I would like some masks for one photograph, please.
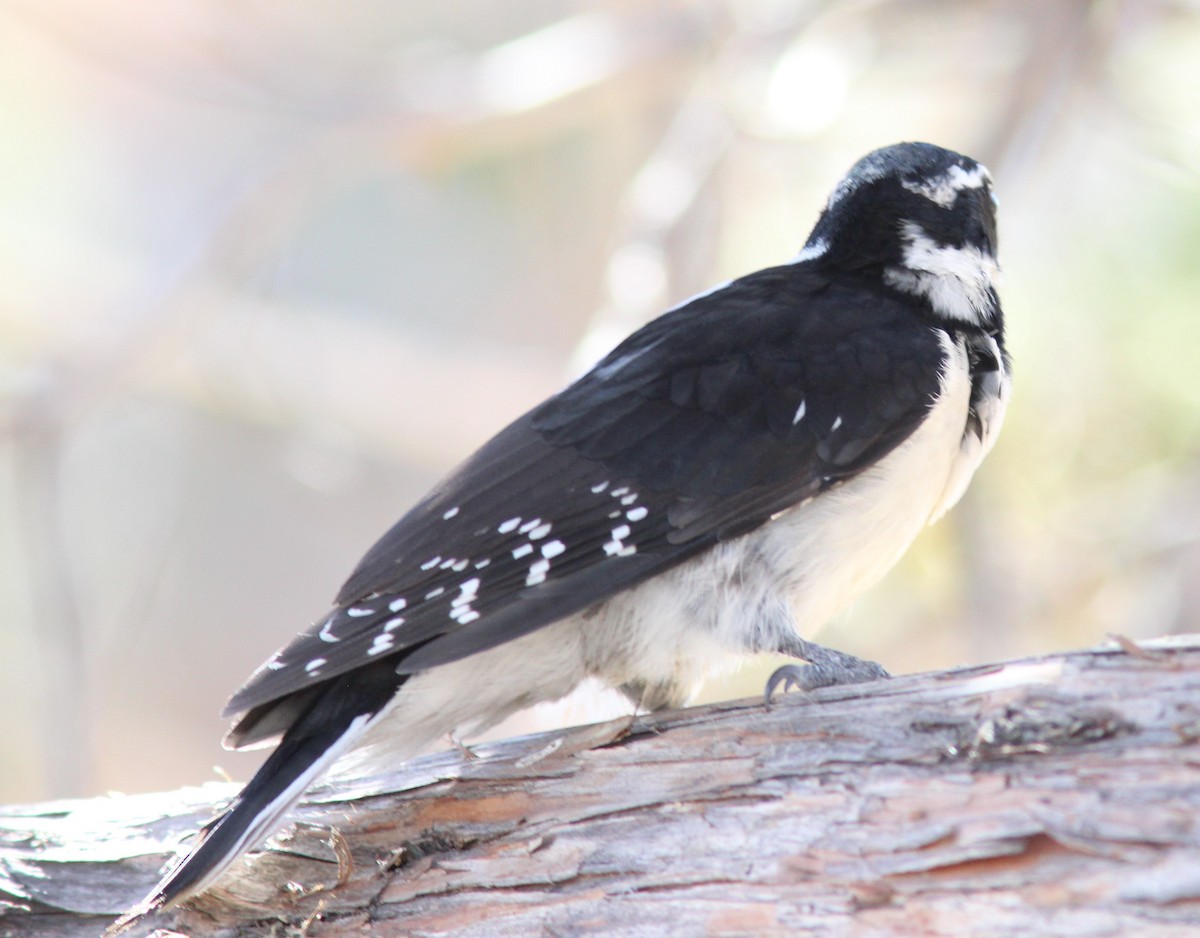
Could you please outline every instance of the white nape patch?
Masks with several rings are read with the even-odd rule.
[[[977,164],[973,169],[967,170],[958,165],[953,165],[941,176],[920,182],[902,180],[901,185],[908,191],[924,196],[944,208],[952,207],[961,191],[969,189],[979,189],[990,182],[990,176],[984,167]]]
[[[444,520],[449,520],[454,517],[459,513],[460,509],[458,506],[455,506],[446,511],[442,516]]]
[[[425,600],[432,600],[442,595],[445,591],[445,587],[437,587],[425,595]]]
[[[552,524],[547,522],[539,525],[529,532],[528,533],[529,540],[538,540],[547,536],[550,532],[552,528]]]
[[[513,559],[520,559],[534,552],[531,544],[526,543],[513,550],[512,555]]]
[[[797,424],[804,418],[806,411],[806,400],[802,399],[799,404],[792,421],[793,426]]]
[[[808,243],[787,263],[796,264],[812,260],[822,256],[827,253],[829,246],[828,241],[822,238],[819,238]]]
[[[648,509],[643,506],[639,506],[628,511],[625,516],[630,521],[635,522],[640,521],[647,517],[648,513]]]
[[[436,555],[426,562],[420,565],[420,570],[430,570],[437,566],[442,560],[442,556]]]
[[[367,650],[366,654],[369,656],[374,656],[390,650],[394,647],[394,636],[387,630],[376,635],[373,640],[372,644]]]
[[[374,614],[375,610],[373,608],[361,607],[351,607],[346,610],[346,615],[353,617],[364,617]]]
[[[388,609],[393,612],[398,612],[407,607],[406,598],[400,597],[395,599],[388,604]]]
[[[311,676],[316,676],[324,665],[327,664],[327,659],[322,657],[317,657],[307,662],[305,666],[305,671]]]
[[[520,526],[518,533],[521,534],[528,534],[541,525],[542,523],[540,518],[536,518]]]
[[[554,540],[543,545],[541,549],[542,556],[549,559],[561,555],[566,549],[564,544],[559,540]]]
[[[839,415],[835,417],[835,418],[830,428],[830,432],[834,432],[841,426],[843,422],[842,417]]]
[[[546,576],[550,568],[550,561],[546,559],[539,559],[530,566],[528,575],[525,582],[526,587],[540,584],[546,580]]]
[[[906,243],[903,252],[904,265],[886,268],[884,272],[884,282],[899,290],[926,298],[935,311],[949,319],[981,327],[991,324],[994,314],[992,306],[995,288],[1001,276],[995,259],[974,246],[959,248],[939,245],[915,222],[905,221],[900,232]]]
[[[326,621],[318,633],[318,638],[327,643],[333,643],[341,640],[333,634],[332,629],[336,614],[330,616]]]
[[[391,632],[405,623],[405,618],[400,616],[387,620],[384,626],[384,632]]]
[[[509,533],[517,528],[521,521],[520,516],[511,518],[500,524],[497,529],[497,532],[501,534],[505,534]]]
[[[603,493],[609,484],[608,479],[591,487],[590,491],[595,494]]]

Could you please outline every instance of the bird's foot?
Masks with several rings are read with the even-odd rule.
[[[866,660],[797,638],[793,646],[786,649],[786,653],[805,659],[809,663],[802,665],[791,664],[782,666],[772,673],[767,682],[764,693],[765,704],[769,706],[773,695],[781,687],[785,693],[793,688],[806,691],[828,686],[861,683],[889,677],[889,673],[878,663]]]

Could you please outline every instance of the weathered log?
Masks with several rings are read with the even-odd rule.
[[[789,695],[768,708],[757,700],[721,704],[531,736],[420,759],[385,777],[340,781],[315,789],[294,815],[295,825],[226,875],[217,889],[161,916],[157,924],[193,936],[276,935],[337,936],[718,935],[1123,936],[1200,935],[1200,636],[898,678],[874,684]],[[160,795],[99,798],[0,810],[0,936],[94,936],[150,886],[176,843],[237,789],[213,785]]]

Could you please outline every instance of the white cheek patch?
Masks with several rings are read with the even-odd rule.
[[[990,177],[984,166],[978,165],[969,170],[953,164],[946,173],[936,178],[918,182],[902,180],[901,185],[908,191],[924,196],[944,208],[952,207],[961,191],[981,188],[990,182]]]
[[[908,221],[903,224],[901,233],[906,243],[903,252],[904,265],[885,268],[884,281],[897,289],[926,298],[937,312],[949,319],[977,326],[991,325],[994,314],[993,306],[995,291],[1000,279],[1000,272],[995,258],[976,247],[953,247],[940,245],[933,241],[918,224]]]

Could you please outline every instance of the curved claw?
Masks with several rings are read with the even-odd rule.
[[[800,689],[808,689],[805,671],[808,666],[801,666],[789,664],[777,668],[767,680],[764,693],[764,704],[770,708],[773,694],[782,685],[784,694],[793,688]]]
[[[821,687],[866,682],[890,677],[889,673],[877,663],[856,658],[823,648],[820,662],[801,665],[790,664],[784,665],[774,671],[767,681],[764,693],[764,704],[769,707],[774,693],[781,685],[785,693],[793,688],[805,691],[811,691]],[[808,646],[813,650],[820,646]]]

